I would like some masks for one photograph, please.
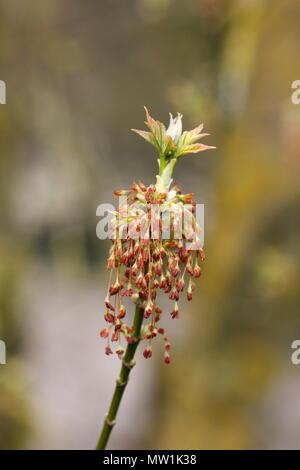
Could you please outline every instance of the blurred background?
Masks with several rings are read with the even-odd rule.
[[[108,243],[96,239],[96,207],[102,202],[114,202],[112,190],[126,188],[139,178],[147,184],[154,182],[157,166],[155,150],[131,132],[130,128],[144,128],[143,105],[147,105],[155,118],[168,122],[168,112],[183,112],[186,130],[203,122],[209,135],[204,143],[217,146],[217,150],[184,157],[175,169],[175,178],[184,192],[194,192],[196,202],[205,203],[205,248],[207,259],[194,301],[183,307],[180,320],[163,319],[172,343],[172,365],[164,366],[159,346],[150,362],[139,356],[109,446],[113,449],[284,449],[300,447],[300,368],[291,363],[291,342],[300,338],[299,240],[300,222],[300,106],[291,103],[292,81],[299,79],[300,3],[296,0],[110,0],[0,1],[0,79],[7,83],[7,104],[0,106],[0,181],[1,203],[0,253],[0,338],[7,343],[7,365],[0,365],[0,449],[90,449],[95,446],[120,365],[116,356],[105,357],[98,331],[104,326],[103,301],[107,280],[105,265]]]

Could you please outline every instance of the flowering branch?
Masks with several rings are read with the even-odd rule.
[[[96,450],[101,450],[105,449],[107,443],[112,430],[122,397],[129,379],[130,371],[135,366],[134,358],[135,352],[139,343],[141,330],[144,314],[144,310],[140,306],[136,306],[133,330],[133,340],[127,347],[122,363],[120,374],[116,381],[116,385],[109,410],[106,416],[101,434],[97,445]]]
[[[202,272],[199,264],[206,258],[200,242],[200,230],[195,217],[195,204],[192,199],[192,194],[182,194],[177,185],[171,187],[173,170],[179,158],[188,153],[195,153],[212,148],[197,141],[207,135],[201,133],[203,124],[190,131],[182,131],[182,115],[178,114],[175,119],[170,114],[170,123],[167,130],[163,123],[153,119],[145,107],[148,131],[133,130],[158,149],[159,155],[159,173],[156,177],[156,184],[146,187],[142,182],[134,183],[129,191],[115,191],[115,196],[122,196],[111,227],[114,234],[107,262],[107,268],[110,272],[109,284],[105,301],[106,310],[104,317],[108,325],[99,335],[107,341],[105,351],[106,355],[113,354],[110,342],[117,342],[116,354],[122,361],[121,370],[98,444],[96,449],[105,449],[107,444],[128,379],[130,371],[134,364],[134,357],[138,344],[142,339],[148,342],[143,354],[146,359],[152,357],[152,340],[160,335],[164,342],[164,363],[169,364],[171,360],[169,353],[171,346],[164,329],[158,326],[162,312],[157,303],[158,290],[163,292],[175,303],[170,314],[173,319],[179,318],[178,299],[187,286],[186,293],[188,301],[192,300],[192,293],[196,286],[193,279],[200,277]],[[123,299],[129,297],[136,305],[133,327],[125,324],[126,310]],[[120,341],[124,336],[128,344],[125,353]],[[182,215],[190,221],[188,227],[183,224]],[[169,226],[165,226],[166,215]],[[141,204],[145,210],[140,210]],[[153,207],[157,209],[153,214]]]

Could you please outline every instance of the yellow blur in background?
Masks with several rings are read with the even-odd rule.
[[[105,264],[108,243],[96,238],[96,208],[101,202],[114,203],[113,190],[128,188],[134,180],[143,180],[147,185],[155,181],[157,166],[155,150],[128,130],[142,127],[144,104],[154,117],[166,122],[169,112],[183,112],[185,130],[203,122],[210,135],[204,143],[217,146],[217,150],[184,157],[176,167],[175,178],[185,192],[193,192],[196,201],[205,204],[205,249],[207,257],[193,303],[185,304],[178,322],[170,318],[166,309],[163,322],[172,341],[172,365],[164,365],[159,346],[150,362],[139,356],[110,443],[110,448],[183,449],[300,449],[300,367],[291,363],[291,343],[300,337],[299,240],[300,218],[300,105],[292,103],[292,83],[299,78],[300,4],[297,0],[135,0],[131,1],[29,0],[0,0],[0,79],[6,83],[6,104],[0,104],[0,180],[1,204],[0,253],[0,339],[6,343],[7,364],[0,366],[0,449],[85,449],[94,448],[120,364],[116,356],[105,357],[99,333],[104,324],[102,308],[107,279]]]

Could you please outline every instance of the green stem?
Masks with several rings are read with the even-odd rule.
[[[156,184],[156,190],[160,193],[166,193],[169,191],[170,183],[171,185],[172,175],[173,171],[178,159],[175,157],[167,161],[165,159],[161,160],[160,159],[159,175],[155,178],[157,179]]]
[[[104,450],[106,446],[113,427],[115,423],[115,419],[117,414],[122,397],[129,379],[130,372],[135,363],[134,358],[135,353],[140,340],[141,328],[144,316],[144,309],[138,305],[136,307],[133,326],[133,342],[127,345],[126,351],[122,363],[120,374],[116,381],[116,385],[109,409],[105,419],[100,437],[95,450]]]

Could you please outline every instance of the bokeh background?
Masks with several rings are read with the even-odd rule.
[[[169,112],[183,112],[185,129],[203,122],[210,135],[205,143],[217,146],[217,150],[183,158],[176,168],[175,177],[185,192],[193,192],[206,209],[205,244],[207,259],[194,302],[185,305],[179,321],[170,320],[166,311],[164,322],[173,345],[171,366],[164,366],[159,346],[150,362],[139,356],[110,443],[110,448],[181,449],[277,449],[300,448],[300,368],[291,363],[291,342],[300,338],[299,240],[300,218],[300,106],[291,103],[291,83],[300,77],[299,51],[300,31],[300,4],[298,0],[101,0],[50,0],[0,1],[0,79],[7,83],[7,105],[0,105],[0,182],[1,206],[0,251],[0,337],[7,345],[7,365],[0,365],[0,449],[90,449],[95,445],[120,364],[117,357],[105,357],[98,331],[104,326],[102,305],[107,279],[105,264],[108,242],[96,239],[96,207],[103,202],[113,202],[112,190],[128,187],[135,180],[153,183],[157,169],[155,150],[131,132],[129,128],[143,128],[143,105],[147,105],[154,117],[167,122]]]

